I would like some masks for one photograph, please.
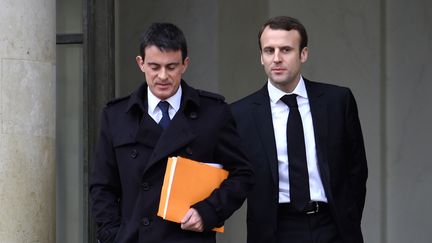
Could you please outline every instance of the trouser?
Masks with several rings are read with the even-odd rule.
[[[318,212],[296,212],[289,203],[287,204],[279,204],[277,236],[278,243],[342,243],[342,239],[335,223],[325,203],[321,203]]]

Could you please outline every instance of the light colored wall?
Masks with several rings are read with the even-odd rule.
[[[409,2],[398,0],[388,0],[387,5],[387,47],[386,66],[387,70],[386,89],[386,120],[387,148],[386,152],[387,198],[386,204],[387,208],[388,242],[409,242],[430,243],[432,238],[430,234],[432,213],[427,202],[432,198],[432,165],[430,156],[432,147],[432,130],[430,126],[432,122],[432,98],[430,94],[432,90],[432,66],[430,56],[432,52],[432,1],[420,0]]]
[[[44,242],[51,243],[55,242],[55,165],[54,156],[55,132],[55,2],[51,0],[36,0],[32,1],[16,0],[2,0],[0,4],[0,154],[0,242],[14,243],[29,242]]]
[[[218,72],[220,76],[219,83],[219,92],[225,96],[228,102],[232,102],[262,87],[266,79],[265,75],[261,67],[259,53],[257,32],[260,26],[268,17],[268,5],[266,1],[258,0],[241,0],[235,1],[227,0],[219,1],[219,13],[218,52],[220,56]],[[245,6],[254,6],[253,8],[248,7],[246,12]]]

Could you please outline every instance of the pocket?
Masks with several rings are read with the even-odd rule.
[[[125,223],[122,223],[118,229],[118,230],[114,239],[113,243],[116,243],[120,241],[121,236],[123,232],[124,226],[125,228]]]
[[[136,144],[136,140],[130,135],[126,133],[121,133],[119,134],[113,138],[113,147],[115,148],[130,145]]]

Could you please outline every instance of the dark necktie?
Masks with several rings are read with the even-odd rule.
[[[289,174],[290,196],[291,203],[297,210],[302,211],[306,205],[310,201],[309,182],[305,146],[304,135],[301,117],[298,108],[296,97],[296,94],[282,96],[281,100],[290,107],[287,125],[287,144],[288,152]]]
[[[166,101],[161,101],[158,103],[158,107],[161,109],[162,113],[162,118],[159,123],[160,126],[164,129],[169,126],[170,121],[169,112],[168,114],[169,107],[169,103]]]

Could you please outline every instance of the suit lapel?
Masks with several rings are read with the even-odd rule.
[[[266,154],[273,180],[276,186],[278,186],[279,177],[278,172],[278,166],[276,149],[276,145],[274,135],[274,130],[273,126],[269,95],[268,93],[267,86],[264,86],[259,92],[256,100],[252,103],[252,107],[255,124],[263,147]]]
[[[328,136],[328,118],[327,103],[324,91],[316,87],[316,84],[308,80],[304,79],[309,99],[309,103],[311,111],[314,130],[316,149],[318,164],[320,170],[320,174],[327,197],[331,196],[330,189],[330,179],[328,163],[327,156],[327,150],[326,148]]]

